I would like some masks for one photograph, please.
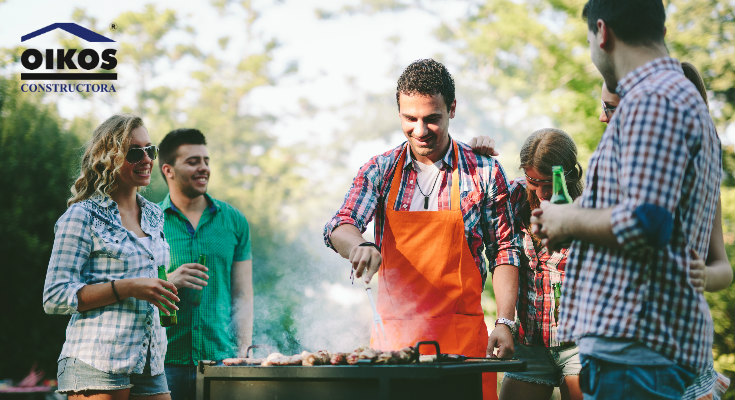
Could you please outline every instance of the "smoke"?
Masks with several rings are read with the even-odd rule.
[[[313,228],[300,238],[298,242],[289,245],[277,255],[277,259],[253,260],[254,286],[254,325],[253,344],[258,346],[253,355],[263,357],[272,352],[280,352],[284,354],[295,354],[304,350],[309,351],[323,350],[348,352],[358,347],[369,345],[372,316],[371,308],[363,286],[356,279],[354,287],[349,280],[350,263],[325,246],[320,232]]]

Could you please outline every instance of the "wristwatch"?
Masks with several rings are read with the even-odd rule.
[[[495,326],[497,326],[499,324],[503,324],[508,326],[512,333],[514,331],[515,325],[515,321],[505,318],[497,318],[495,322]]]

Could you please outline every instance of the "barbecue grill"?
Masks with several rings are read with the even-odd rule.
[[[466,399],[482,399],[481,372],[525,371],[525,362],[513,359],[463,359],[439,353],[437,344],[437,355],[432,362],[395,365],[378,365],[370,363],[359,363],[355,365],[293,366],[227,366],[215,361],[200,361],[197,372],[197,400],[222,399],[327,399],[344,400],[406,399],[410,398],[433,399],[459,398]]]

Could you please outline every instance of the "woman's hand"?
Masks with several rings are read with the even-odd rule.
[[[178,291],[174,284],[157,278],[132,278],[130,279],[124,279],[116,282],[120,294],[122,298],[132,297],[150,302],[161,310],[168,316],[170,312],[164,308],[167,307],[173,310],[179,310],[175,303],[181,300],[177,295]]]

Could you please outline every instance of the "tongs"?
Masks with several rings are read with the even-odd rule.
[[[382,348],[385,340],[387,338],[383,321],[377,309],[375,301],[372,292],[372,283],[364,283],[366,292],[372,309],[373,317],[373,321],[379,331],[378,343],[378,347]]]

